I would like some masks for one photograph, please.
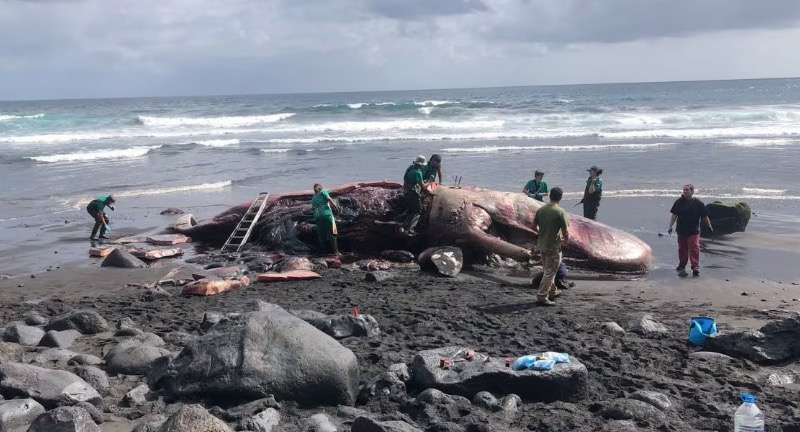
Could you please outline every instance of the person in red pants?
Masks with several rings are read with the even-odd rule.
[[[683,188],[682,196],[676,200],[671,209],[671,216],[668,233],[672,235],[673,229],[677,222],[676,230],[678,235],[679,257],[679,263],[676,269],[681,277],[685,277],[689,275],[685,269],[687,262],[691,262],[693,277],[699,276],[699,249],[700,227],[701,221],[705,223],[709,230],[713,232],[707,209],[702,201],[693,197],[695,187],[691,184],[687,184]]]

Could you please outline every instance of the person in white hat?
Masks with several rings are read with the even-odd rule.
[[[404,175],[404,194],[406,206],[406,223],[405,230],[410,235],[415,235],[416,226],[419,222],[422,212],[422,190],[424,186],[424,169],[426,166],[426,157],[420,154],[407,169]]]

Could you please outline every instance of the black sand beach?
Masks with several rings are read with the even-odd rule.
[[[648,430],[671,431],[731,431],[740,391],[756,392],[770,431],[800,431],[800,409],[797,404],[797,384],[770,385],[771,373],[798,377],[797,362],[764,367],[747,360],[709,361],[693,359],[690,354],[699,349],[687,345],[688,319],[698,314],[716,317],[720,331],[743,325],[757,328],[763,323],[797,313],[800,308],[800,280],[779,283],[739,278],[732,280],[716,279],[603,281],[578,279],[576,287],[564,293],[554,308],[535,307],[533,294],[525,279],[508,275],[505,269],[474,268],[451,280],[410,269],[393,270],[394,278],[382,283],[364,281],[364,271],[354,269],[325,270],[320,280],[266,284],[257,282],[246,288],[210,297],[173,296],[146,301],[141,286],[159,280],[175,264],[159,268],[136,270],[86,268],[55,270],[32,278],[20,277],[0,281],[3,304],[0,313],[3,323],[18,320],[30,309],[50,318],[74,309],[94,309],[112,323],[130,317],[137,327],[163,337],[169,350],[178,351],[176,333],[199,334],[205,311],[228,313],[253,310],[252,302],[258,299],[292,309],[310,309],[329,314],[347,314],[354,306],[375,317],[381,328],[380,336],[370,338],[352,337],[340,341],[357,355],[362,387],[396,363],[410,363],[417,351],[461,344],[496,357],[510,357],[547,350],[569,353],[588,367],[588,397],[577,402],[523,403],[516,414],[496,413],[468,404],[456,410],[418,410],[412,400],[421,389],[409,387],[406,394],[370,397],[356,405],[378,419],[407,421],[426,431],[545,431]],[[111,377],[112,387],[104,396],[108,426],[124,428],[142,415],[173,412],[178,401],[165,400],[131,408],[120,407],[119,399],[144,379],[138,376]],[[671,407],[629,420],[613,420],[609,406],[641,390],[658,392],[668,397]],[[305,407],[282,401],[280,431],[305,431],[307,417],[322,411],[348,430],[348,418],[334,407]],[[623,335],[608,334],[601,324],[612,320],[624,327],[645,312],[669,328],[666,334],[656,338],[628,331]],[[102,356],[111,336],[79,338],[79,346],[88,353]],[[185,275],[193,266],[181,263]],[[176,295],[180,288],[164,287]]]

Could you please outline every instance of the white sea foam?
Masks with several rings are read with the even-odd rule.
[[[63,162],[80,162],[111,159],[124,159],[139,158],[144,156],[150,151],[161,146],[139,146],[125,149],[106,149],[48,155],[32,156],[26,158],[40,162],[50,163]]]
[[[703,199],[749,200],[779,200],[796,201],[800,200],[800,196],[792,195],[782,195],[767,193],[759,193],[742,191],[745,193],[723,193],[711,192],[705,193],[701,191],[693,196]],[[681,193],[680,189],[635,189],[607,190],[603,191],[603,198],[644,198],[648,197],[661,198],[673,198],[677,199]],[[584,192],[575,192],[567,192],[563,195],[568,198],[580,198]]]
[[[782,195],[786,193],[787,189],[777,189],[757,188],[753,188],[743,187],[742,192],[749,194],[772,195]]]
[[[285,153],[290,151],[292,149],[286,148],[271,148],[267,149],[261,149],[260,151],[264,153]]]
[[[798,142],[798,139],[784,138],[745,138],[726,140],[721,143],[739,147],[779,147]]]
[[[33,119],[42,118],[46,115],[43,113],[36,113],[38,114],[28,115],[6,115],[0,114],[0,121],[11,121],[23,119]]]
[[[414,104],[418,106],[437,106],[451,104],[458,104],[458,102],[455,102],[447,100],[426,100],[419,102],[415,101]]]
[[[606,131],[599,133],[599,136],[612,139],[642,139],[661,138],[684,139],[719,138],[756,137],[775,137],[798,136],[800,139],[800,126],[792,125],[783,125],[781,126],[760,126],[738,127],[712,128],[684,129],[659,129],[624,131]]]
[[[347,106],[352,109],[359,109],[366,105],[368,105],[368,103],[351,103],[347,104]]]
[[[194,143],[205,146],[212,147],[223,147],[232,146],[240,144],[240,139],[213,139],[209,140],[198,140],[194,141]]]
[[[224,128],[252,126],[262,124],[275,123],[293,117],[296,113],[280,113],[276,114],[243,116],[196,117],[166,117],[138,116],[138,121],[145,126],[167,127],[203,126],[216,127]]]
[[[434,109],[434,107],[421,107],[417,110],[421,113],[425,115],[430,115]]]
[[[203,191],[221,190],[232,186],[232,180],[226,180],[219,182],[180,186],[157,188],[137,189],[113,192],[114,197],[135,197],[156,195]],[[64,201],[65,205],[70,207],[79,208],[89,203],[93,198],[84,196]]]
[[[496,146],[474,147],[458,147],[441,149],[443,152],[454,153],[493,153],[506,151],[510,152],[533,151],[562,151],[566,152],[577,151],[593,151],[616,150],[644,150],[677,145],[674,143],[652,143],[650,144],[608,144],[586,145],[544,145],[522,146]]]

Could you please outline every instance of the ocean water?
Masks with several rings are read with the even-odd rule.
[[[113,193],[118,199],[118,210],[111,215],[115,233],[160,229],[171,221],[157,212],[167,206],[184,207],[202,218],[249,199],[259,192],[309,189],[314,182],[332,185],[358,180],[399,179],[416,154],[443,154],[446,180],[462,176],[462,183],[509,191],[520,190],[535,168],[545,171],[548,184],[565,188],[568,207],[581,196],[587,166],[598,165],[604,169],[605,191],[599,220],[635,232],[655,247],[659,269],[667,269],[674,260],[674,242],[656,235],[666,229],[669,207],[684,183],[694,183],[702,200],[747,201],[756,212],[748,233],[705,244],[711,270],[732,271],[791,278],[798,272],[781,261],[796,249],[800,203],[800,79],[755,80],[340,93],[0,102],[0,166],[3,191],[0,195],[0,273],[83,260],[90,222],[83,208],[95,195]]]

